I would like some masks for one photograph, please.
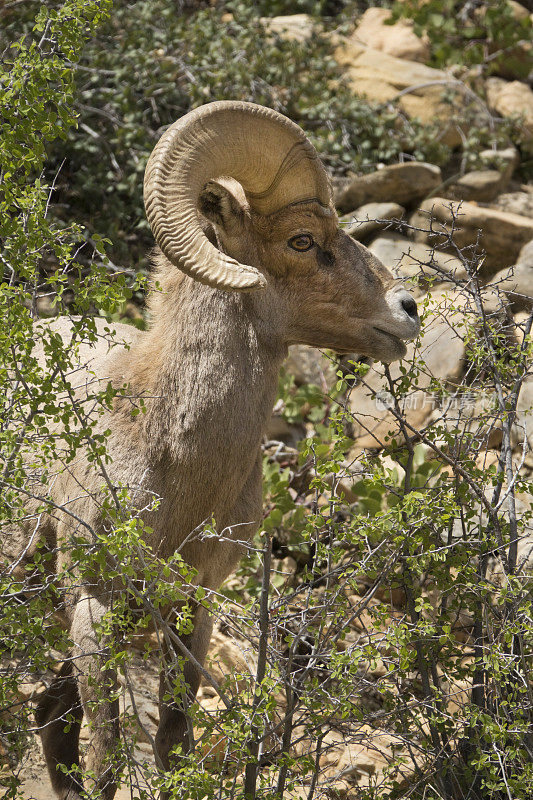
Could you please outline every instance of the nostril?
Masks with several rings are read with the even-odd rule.
[[[409,316],[415,318],[417,317],[417,305],[414,299],[410,296],[402,299],[401,303],[402,307]]]

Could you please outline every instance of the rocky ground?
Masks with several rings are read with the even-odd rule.
[[[335,730],[329,730],[323,738],[318,787],[320,797],[330,797],[327,792],[335,788],[337,793],[332,797],[350,799],[354,790],[363,790],[371,784],[380,782],[394,753],[402,746],[401,737],[394,735],[383,726],[361,722],[357,730],[348,737]],[[121,677],[123,691],[120,703],[122,713],[132,713],[131,689],[135,698],[135,712],[140,723],[134,725],[137,741],[131,762],[137,764],[129,778],[117,791],[116,800],[139,800],[143,789],[148,791],[148,798],[154,797],[142,776],[142,765],[154,765],[151,741],[157,730],[158,663],[156,657],[148,660],[135,652],[127,671],[128,683]],[[212,676],[221,682],[240,673],[255,670],[255,656],[244,643],[215,630],[207,662]],[[36,736],[30,743],[23,759],[15,770],[22,780],[20,800],[56,800],[46,769],[39,741]],[[375,626],[368,613],[363,613],[354,620],[351,633],[347,636],[346,647],[375,634]],[[369,665],[365,680],[366,690],[365,705],[370,711],[377,708],[371,689],[372,683],[383,678],[387,670],[383,662]],[[200,744],[204,752],[215,763],[215,769],[220,768],[226,742],[215,735]],[[197,698],[206,711],[216,713],[221,707],[214,690],[203,681]],[[20,688],[30,702],[52,677],[51,672],[35,682],[28,681]],[[294,751],[296,756],[312,752],[317,741],[304,740]],[[90,732],[84,723],[80,736],[82,750],[87,744]],[[399,775],[400,780],[409,781],[413,770],[406,768]],[[465,687],[458,684],[452,692],[456,703]],[[300,800],[306,800],[309,789],[307,782],[301,788]],[[354,603],[361,599],[355,596]],[[391,620],[396,612],[391,611]]]
[[[337,206],[347,233],[362,242],[409,285],[424,309],[425,321],[419,350],[412,346],[408,357],[424,359],[426,367],[404,410],[408,420],[418,429],[441,412],[430,386],[432,376],[447,383],[451,390],[460,385],[465,373],[465,344],[457,331],[462,317],[478,313],[469,307],[461,288],[469,279],[466,266],[447,236],[452,222],[457,228],[454,241],[459,248],[482,247],[486,252],[479,275],[487,298],[503,298],[518,332],[533,307],[533,187],[519,179],[520,153],[512,146],[480,153],[481,168],[471,172],[456,166],[445,174],[436,165],[410,162],[376,169],[371,173],[339,180],[335,188]],[[452,88],[464,102],[472,102],[472,90],[449,73],[426,66],[431,43],[415,34],[406,22],[386,26],[387,10],[370,7],[349,36],[337,40],[337,55],[355,92],[377,101],[397,100],[403,113],[431,121],[441,119],[444,139],[453,146],[460,146],[464,132],[454,123],[442,94]],[[322,781],[336,786],[346,799],[354,788],[362,789],[384,769],[395,742],[387,731],[362,728],[360,741],[348,743],[332,731],[322,761]],[[382,368],[376,364],[366,378],[367,386],[356,386],[348,399],[354,416],[352,464],[366,448],[378,452],[396,423],[387,407],[376,404],[375,392],[383,386]],[[478,111],[484,119],[521,115],[523,132],[522,155],[533,152],[533,93],[529,83],[512,75],[493,76],[485,81]],[[157,723],[157,666],[155,657],[149,664],[132,665],[131,676],[142,722],[149,735],[139,742],[137,755],[140,761],[152,758],[150,741]],[[307,348],[293,348],[288,365],[298,384],[332,385],[336,369],[329,360]],[[252,663],[244,645],[218,632],[210,649],[211,669],[222,677]],[[24,782],[22,799],[54,800],[36,739],[20,767]],[[515,434],[517,448],[526,438],[533,449],[533,380],[524,383]],[[302,41],[313,34],[316,23],[304,14],[268,20],[269,27],[282,35]],[[303,430],[286,422],[279,407],[272,420],[269,438],[294,445]],[[210,687],[202,686],[200,701],[215,710],[217,704]],[[497,455],[502,433],[495,426],[488,450]],[[43,684],[29,682],[22,689],[30,701]],[[138,796],[137,789],[121,788],[118,800]],[[528,475],[533,469],[533,458],[527,454],[522,468]],[[360,619],[354,622],[354,637],[366,628]],[[519,3],[513,3],[517,16],[529,13]],[[523,59],[531,58],[531,48],[524,45]],[[379,679],[379,664],[368,679]],[[532,541],[523,543],[525,553]]]

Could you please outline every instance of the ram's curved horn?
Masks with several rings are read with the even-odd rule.
[[[209,241],[202,230],[197,206],[199,195],[208,181],[223,176],[233,177],[242,185],[252,209],[262,214],[268,215],[292,203],[315,199],[324,206],[330,206],[331,196],[327,175],[313,147],[299,126],[273,110],[245,102],[220,101],[208,104],[189,113],[175,122],[162,136],[151,155],[145,172],[144,193],[146,212],[156,241],[168,259],[182,271],[201,282],[220,289],[249,290],[265,286],[265,277],[253,267],[241,264],[218,250]]]

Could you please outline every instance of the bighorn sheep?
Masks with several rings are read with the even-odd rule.
[[[118,401],[103,423],[111,429],[109,474],[114,485],[141,486],[162,499],[157,509],[146,513],[148,543],[161,558],[167,558],[182,544],[182,557],[198,571],[198,584],[216,590],[237,565],[243,547],[227,537],[252,538],[261,514],[261,473],[260,444],[274,403],[279,369],[292,342],[358,353],[390,363],[406,354],[405,341],[417,336],[419,325],[415,301],[367,249],[340,230],[326,174],[312,145],[298,126],[275,111],[245,102],[215,102],[194,110],[174,123],[161,137],[147,164],[144,193],[147,215],[159,249],[155,259],[158,289],[150,294],[151,325],[147,332],[116,326],[131,348],[86,348],[93,371],[145,398],[146,413],[132,416],[129,403]],[[108,608],[105,587],[80,591],[69,612],[76,667],[66,666],[40,699],[36,713],[53,787],[61,800],[81,800],[83,789],[75,777],[57,768],[57,764],[78,765],[78,733],[83,712],[94,722],[87,766],[97,775],[104,800],[113,799],[117,785],[105,756],[114,748],[118,735],[118,702],[101,702],[97,684],[102,655],[93,629]],[[51,491],[57,506],[69,509],[44,523],[48,539],[66,543],[75,531],[74,514],[97,530],[102,524],[96,496],[101,479],[93,478],[81,460],[59,477]],[[159,763],[170,768],[169,752],[177,743],[187,747],[187,722],[184,709],[165,701],[163,672],[156,750]],[[185,662],[185,679],[193,696],[196,692],[211,633],[211,623],[204,609],[199,608],[186,644],[197,663]],[[190,532],[212,515],[225,538],[184,541]],[[65,718],[69,711],[77,720],[66,733]],[[57,323],[59,330],[67,330],[68,321]]]

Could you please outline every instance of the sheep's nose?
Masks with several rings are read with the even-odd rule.
[[[414,319],[416,319],[418,315],[417,310],[417,305],[414,299],[409,295],[407,295],[401,299],[401,305],[404,310],[408,315]]]

